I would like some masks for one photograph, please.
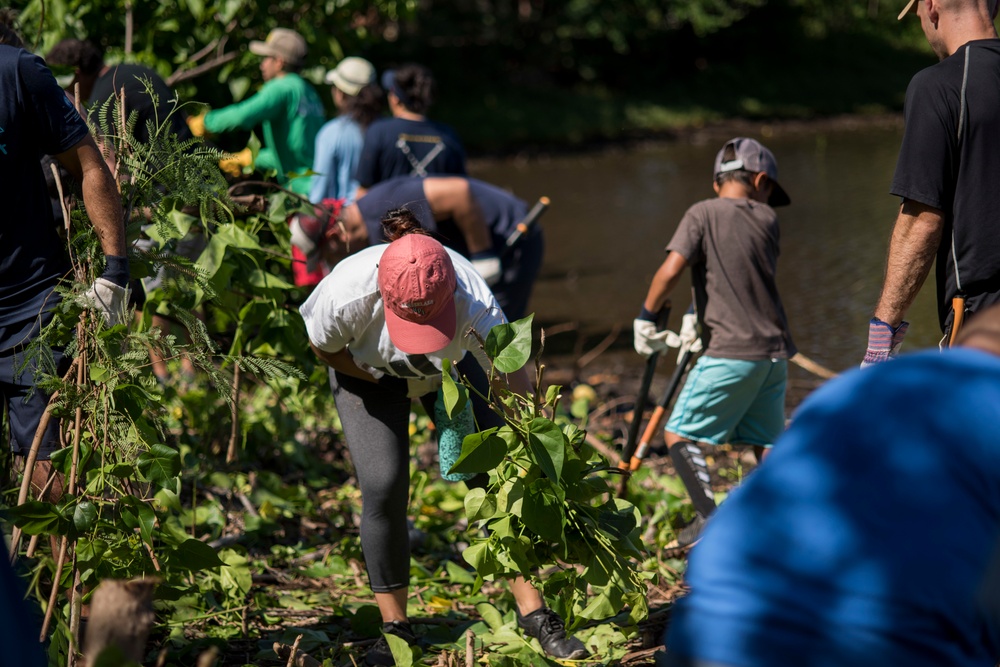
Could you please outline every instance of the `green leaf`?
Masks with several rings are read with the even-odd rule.
[[[496,561],[490,550],[490,544],[487,540],[472,545],[463,551],[463,557],[476,571],[478,575],[482,577],[496,573]]]
[[[111,374],[109,370],[103,367],[95,365],[89,366],[89,372],[91,381],[97,384],[106,382],[111,376]]]
[[[468,435],[463,441],[462,452],[458,459],[448,472],[453,473],[474,473],[487,472],[497,467],[503,460],[507,452],[507,446],[505,441],[496,435],[496,429],[489,430]]]
[[[86,538],[81,538],[77,543],[76,552],[78,561],[92,561],[101,557],[107,552],[109,546],[107,542],[100,539],[90,540]]]
[[[62,516],[59,512],[57,507],[51,504],[37,501],[28,501],[21,505],[6,509],[5,514],[12,523],[20,528],[25,534],[32,535],[44,533],[51,533],[64,534],[67,527]]]
[[[171,567],[185,571],[198,571],[226,565],[210,546],[199,540],[190,538],[168,553],[168,561]]]
[[[207,277],[214,277],[225,264],[226,251],[230,247],[252,250],[260,250],[261,247],[257,240],[244,230],[233,224],[221,225],[212,236],[207,247],[203,251],[196,263],[197,267],[203,271]]]
[[[546,392],[545,404],[550,407],[554,407],[559,397],[562,387],[559,385],[550,385]]]
[[[521,519],[528,528],[544,539],[551,541],[559,541],[563,539],[563,528],[566,520],[563,513],[563,501],[557,494],[550,480],[538,479],[527,488],[523,500]]]
[[[497,506],[496,497],[492,494],[487,494],[486,490],[482,488],[474,488],[467,493],[464,500],[466,513],[467,517],[470,522],[489,519],[496,513]]]
[[[382,623],[382,618],[377,606],[373,605],[361,605],[354,613],[350,620],[351,630],[355,633],[365,637],[377,637],[381,631]]]
[[[603,593],[596,596],[579,615],[584,618],[596,620],[606,618],[614,615],[618,611],[612,603],[611,599]]]
[[[491,329],[485,342],[485,350],[494,363],[498,371],[505,373],[512,373],[523,367],[530,358],[532,342],[531,328],[533,313],[525,318],[512,323],[497,325]]]
[[[562,431],[558,425],[544,418],[535,418],[528,423],[528,444],[533,456],[546,475],[556,482],[560,481],[566,451],[566,447]]]
[[[451,375],[450,369],[452,363],[447,359],[442,359],[442,395],[444,406],[449,417],[453,419],[464,410],[468,397],[468,391],[466,387],[455,382]]]
[[[146,480],[156,482],[164,482],[174,477],[180,473],[181,467],[179,452],[163,444],[154,444],[149,451],[143,453],[137,458],[136,467],[142,473]]]
[[[489,626],[492,630],[497,631],[505,625],[502,615],[499,611],[493,604],[486,602],[481,602],[474,605],[480,616]]]
[[[390,650],[398,667],[412,667],[414,663],[420,656],[420,651],[419,647],[411,646],[402,638],[390,633],[386,633],[385,637],[388,642]]]
[[[521,516],[522,501],[524,493],[524,482],[522,478],[518,477],[504,483],[497,495],[497,506],[500,511],[517,516]]]
[[[463,568],[459,564],[449,559],[446,563],[446,569],[449,578],[449,582],[453,584],[472,585],[475,581],[475,579],[469,571]]]
[[[75,507],[73,518],[74,526],[79,533],[84,533],[90,530],[93,523],[97,516],[97,508],[90,500],[83,500]]]
[[[294,289],[294,285],[286,281],[271,273],[258,269],[251,271],[247,279],[252,286],[262,289],[274,289],[287,290]]]

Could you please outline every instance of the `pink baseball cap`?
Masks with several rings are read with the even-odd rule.
[[[401,351],[408,354],[424,354],[439,351],[450,343],[456,332],[456,310],[454,299],[457,282],[452,260],[439,242],[424,234],[409,234],[389,244],[384,252],[378,266],[378,284],[385,307],[385,319],[391,341]]]

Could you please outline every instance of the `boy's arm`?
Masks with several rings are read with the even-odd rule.
[[[654,353],[666,350],[669,346],[667,341],[670,336],[677,336],[671,332],[659,330],[658,326],[664,326],[669,316],[670,303],[669,296],[687,265],[687,260],[678,252],[670,251],[666,259],[656,273],[651,283],[640,313],[633,323],[634,341],[634,348],[640,354],[648,357]]]
[[[687,260],[679,253],[675,251],[670,251],[666,259],[657,271],[652,280],[643,305],[644,309],[651,313],[657,313],[664,307],[670,307],[669,295],[675,287],[687,264]]]

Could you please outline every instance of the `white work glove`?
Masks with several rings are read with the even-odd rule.
[[[321,257],[321,251],[319,242],[323,235],[323,227],[315,217],[298,215],[292,216],[290,223],[291,243],[301,251],[306,257],[306,266],[308,272],[315,271]]]
[[[472,265],[487,284],[488,286],[492,286],[498,282],[502,275],[502,269],[500,259],[495,253],[487,251],[473,254],[470,259]]]
[[[648,357],[654,353],[662,352],[672,347],[679,347],[681,338],[674,332],[666,329],[658,331],[654,322],[636,318],[633,323],[634,335],[634,348],[641,356]]]
[[[687,313],[682,316],[682,325],[678,335],[680,351],[678,358],[679,362],[686,348],[693,354],[699,353],[703,348],[703,344],[698,332],[698,326],[697,315],[693,313]]]
[[[105,278],[97,278],[91,287],[82,297],[85,306],[99,313],[103,318],[107,326],[111,327],[117,324],[122,320],[124,313],[124,307],[127,302],[129,288],[120,286]]]

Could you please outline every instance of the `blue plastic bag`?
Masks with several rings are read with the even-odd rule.
[[[438,435],[438,453],[439,465],[442,478],[450,482],[465,481],[474,477],[475,473],[447,473],[457,461],[461,454],[463,441],[466,436],[475,432],[475,427],[471,405],[471,401],[467,401],[462,411],[453,418],[449,417],[444,404],[442,392],[439,388],[434,408],[434,421]]]

